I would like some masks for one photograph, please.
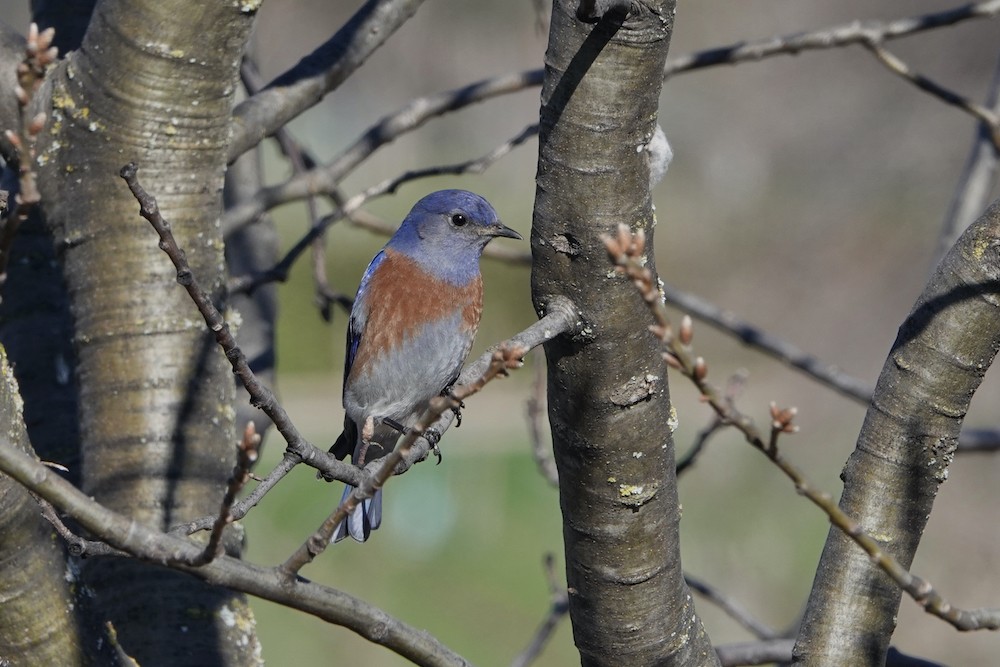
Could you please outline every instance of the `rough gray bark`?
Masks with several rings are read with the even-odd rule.
[[[583,324],[582,333],[547,342],[549,414],[559,479],[570,608],[575,640],[584,665],[717,665],[716,657],[695,610],[681,573],[671,411],[663,361],[656,340],[642,323],[651,321],[649,313],[633,284],[614,273],[599,235],[611,233],[620,221],[647,232],[649,266],[653,268],[652,239],[654,222],[645,149],[655,129],[662,71],[673,26],[674,2],[623,3],[629,12],[599,3],[554,1],[541,106],[538,167],[532,237],[534,302],[539,313],[555,295],[567,296],[577,305]]]
[[[7,476],[0,474],[0,574],[0,663],[15,665],[78,665],[83,659],[82,641],[74,614],[75,598],[70,579],[65,576],[67,565],[61,543],[55,538],[52,527],[42,517],[37,504],[25,488]],[[16,381],[7,360],[5,351],[0,346],[0,433],[6,441],[26,452],[31,452],[21,414],[22,405]]]
[[[960,238],[938,268],[901,327],[882,371],[856,447],[842,474],[845,486],[839,505],[905,567],[909,567],[929,517],[939,485],[945,481],[968,405],[1000,346],[1000,203],[994,203]],[[870,562],[867,556],[837,528],[829,532],[795,650],[796,665],[884,665],[901,597],[900,588]]]
[[[234,459],[233,386],[229,369],[158,246],[117,172],[127,160],[136,160],[188,253],[192,267],[221,300],[224,292],[223,248],[218,223],[238,62],[252,24],[254,5],[246,3],[168,1],[126,2],[111,0],[97,5],[81,46],[50,73],[45,94],[50,123],[40,142],[39,183],[48,225],[57,240],[75,328],[82,451],[82,488],[106,505],[160,529],[216,510]],[[133,561],[103,558],[84,561],[83,580],[95,594],[99,613],[113,623],[123,648],[143,665],[257,664],[256,640],[240,643],[253,621],[244,597],[180,574]]]

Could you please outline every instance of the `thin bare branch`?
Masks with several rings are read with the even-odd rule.
[[[0,287],[6,281],[10,250],[17,231],[42,199],[37,186],[35,169],[36,159],[36,140],[48,121],[46,113],[41,111],[29,117],[29,107],[34,96],[42,84],[47,68],[58,58],[58,48],[51,46],[56,32],[51,28],[40,32],[36,23],[31,23],[25,45],[24,57],[17,67],[17,82],[14,92],[18,105],[18,128],[4,131],[4,136],[13,152],[9,157],[18,174],[18,190],[14,198],[13,207],[4,218],[0,230]]]
[[[349,148],[328,165],[293,177],[284,183],[263,189],[258,196],[225,214],[222,227],[228,230],[250,222],[263,212],[283,203],[304,198],[315,193],[330,193],[345,176],[379,147],[424,124],[429,119],[493,97],[540,85],[544,70],[535,69],[484,80],[452,91],[416,99],[370,128]],[[885,22],[857,22],[818,30],[700,51],[669,60],[665,66],[663,78],[708,67],[754,61],[778,55],[794,55],[803,51],[844,47],[849,45],[883,42],[972,19],[993,17],[1000,12],[1000,0],[962,5],[950,10]],[[261,93],[238,107],[237,116],[249,105],[260,105]],[[241,153],[248,148],[236,141],[233,145],[233,154]],[[266,132],[271,135],[283,121]],[[535,133],[526,128],[528,136]],[[252,145],[264,137],[257,137]]]
[[[774,639],[780,637],[780,633],[757,619],[743,606],[717,588],[685,572],[685,582],[693,590],[717,606],[730,617],[750,632],[758,639]]]
[[[271,269],[252,275],[242,276],[231,281],[228,288],[231,293],[251,293],[263,284],[285,281],[295,263],[308,248],[316,248],[329,226],[345,218],[353,225],[385,235],[390,235],[396,231],[394,227],[372,216],[362,214],[360,208],[373,199],[395,192],[402,183],[417,179],[446,174],[480,173],[513,149],[537,133],[537,125],[528,128],[515,137],[479,158],[460,163],[409,171],[371,186],[345,202],[338,187],[327,193],[333,200],[338,209],[332,213],[314,221],[310,228]],[[530,264],[531,254],[499,246],[486,246],[484,257],[511,261],[517,263]],[[345,295],[336,293],[325,283],[325,272],[316,280],[320,297],[327,303],[335,302],[349,309],[352,301]],[[288,149],[294,153],[299,151],[299,147],[293,143]],[[314,265],[314,275],[319,275]],[[314,264],[320,260],[314,257]]]
[[[755,665],[764,665],[774,663],[786,663],[791,661],[794,644],[794,639],[772,638],[762,641],[742,642],[717,646],[716,651],[721,667],[737,667]]]
[[[559,583],[555,570],[555,558],[553,554],[547,553],[543,562],[550,589],[551,605],[549,610],[532,639],[522,652],[512,661],[511,667],[527,667],[537,659],[548,642],[562,618],[568,613],[569,605],[569,591]]]
[[[727,425],[719,415],[713,412],[709,423],[702,429],[697,434],[691,448],[686,453],[676,464],[676,475],[680,476],[692,467],[713,435]],[[748,374],[744,369],[733,374],[728,381],[724,399],[729,405],[735,408],[735,400],[744,387]]]
[[[988,124],[982,122],[977,125],[970,151],[944,219],[935,254],[931,265],[932,269],[937,266],[961,234],[988,205],[990,195],[996,182],[997,170],[1000,153],[993,139],[994,133]],[[995,67],[987,98],[986,105],[994,114],[1000,115],[1000,59]]]
[[[229,158],[231,162],[285,125],[289,121],[320,101],[325,95],[336,88],[352,74],[401,26],[411,18],[424,0],[368,0],[333,37],[272,82],[262,91],[239,104],[234,111],[233,135],[230,145]]]
[[[830,495],[813,487],[802,471],[782,456],[778,447],[779,435],[798,432],[798,427],[793,424],[796,408],[781,408],[772,402],[770,411],[771,425],[769,436],[764,436],[749,417],[726,403],[718,390],[707,381],[708,367],[704,359],[694,354],[691,344],[693,334],[682,323],[681,334],[675,335],[652,274],[643,261],[645,238],[642,230],[633,234],[627,225],[621,224],[616,237],[605,237],[604,242],[617,271],[625,275],[636,285],[657,321],[650,328],[663,344],[663,356],[666,363],[693,382],[703,398],[723,421],[736,427],[753,447],[768,457],[794,484],[797,491],[826,513],[831,523],[864,550],[874,564],[887,574],[926,611],[946,621],[960,630],[1000,629],[1000,607],[965,610],[954,607],[941,596],[929,582],[909,572],[853,519],[842,510]]]
[[[816,357],[803,351],[794,345],[741,319],[736,315],[717,306],[691,293],[680,290],[666,283],[661,283],[660,288],[667,303],[761,351],[804,373],[809,377],[852,399],[865,404],[870,400],[874,387],[842,371],[834,365],[823,362]]]
[[[540,85],[542,73],[539,69],[485,80],[454,90],[415,99],[398,111],[385,117],[371,127],[357,140],[328,165],[294,176],[282,184],[262,189],[257,196],[227,212],[223,218],[223,228],[227,230],[252,222],[258,215],[280,204],[301,199],[312,194],[330,194],[344,177],[380,147],[394,140],[400,135],[418,128],[430,119],[497,96]]]
[[[66,526],[51,503],[33,492],[32,496],[39,506],[44,517],[66,543],[69,553],[74,556],[83,558],[97,556],[117,556],[128,555],[127,553],[111,546],[104,542],[88,540],[77,535]]]
[[[204,565],[213,560],[221,553],[223,532],[226,527],[234,521],[232,510],[236,497],[250,476],[250,470],[258,459],[261,436],[257,433],[254,421],[249,421],[246,426],[238,448],[237,462],[227,485],[226,491],[207,543],[204,549],[197,559],[189,564],[196,566]]]
[[[261,501],[266,494],[298,464],[302,462],[301,458],[287,449],[281,460],[269,474],[263,478],[245,498],[233,504],[229,512],[232,521],[241,520],[254,507]],[[186,523],[172,526],[169,533],[175,535],[186,535],[203,530],[211,529],[215,524],[217,517],[213,516],[205,516]],[[251,478],[256,479],[252,474]]]
[[[937,83],[925,76],[912,71],[906,63],[885,48],[878,42],[864,42],[864,44],[887,69],[926,92],[940,99],[946,103],[967,112],[989,128],[989,133],[995,147],[1000,151],[1000,117],[990,109],[971,100]]]
[[[121,175],[140,204],[140,213],[153,227],[160,238],[160,247],[168,256],[177,270],[177,280],[186,290],[196,305],[233,368],[234,372],[244,385],[251,397],[251,403],[265,412],[285,439],[288,450],[286,454],[321,470],[332,478],[355,484],[359,477],[357,469],[341,461],[307,441],[299,432],[285,410],[278,402],[272,391],[255,376],[223,317],[209,295],[200,285],[190,269],[184,251],[178,247],[168,223],[160,213],[155,199],[144,190],[137,180],[138,168],[133,162],[122,168]]]
[[[836,26],[709,49],[688,54],[669,60],[665,65],[664,78],[708,67],[753,62],[780,55],[797,55],[805,51],[838,48],[850,45],[888,41],[912,35],[929,30],[953,25],[971,19],[991,18],[1000,13],[1000,0],[991,0],[986,2],[968,3],[944,11],[887,21],[856,21]]]
[[[546,368],[543,355],[540,350],[535,355],[536,369],[532,387],[532,393],[526,404],[526,414],[533,457],[543,477],[553,486],[558,488],[558,471],[551,451],[551,447],[546,441],[543,435],[546,430],[547,423],[546,404]]]

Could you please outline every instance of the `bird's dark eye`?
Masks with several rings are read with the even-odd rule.
[[[454,226],[461,227],[467,224],[468,220],[466,216],[460,213],[456,213],[451,216],[451,222]]]

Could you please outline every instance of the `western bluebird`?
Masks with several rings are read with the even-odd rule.
[[[353,464],[360,465],[391,452],[402,431],[412,426],[426,409],[431,399],[443,393],[455,382],[472,345],[481,318],[483,286],[478,262],[486,245],[495,237],[522,238],[518,233],[502,224],[492,206],[481,196],[462,190],[442,190],[428,195],[417,202],[384,248],[373,258],[361,280],[351,312],[348,330],[342,402],[346,411],[344,431],[329,451],[341,459],[351,452]],[[334,533],[333,542],[349,535],[362,543],[381,522],[382,492],[380,488],[371,499],[365,499]],[[344,491],[343,500],[354,490],[350,485]]]

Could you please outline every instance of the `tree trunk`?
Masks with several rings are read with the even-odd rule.
[[[881,374],[856,447],[842,472],[845,488],[839,505],[904,566],[909,568],[930,514],[939,485],[944,482],[957,445],[960,428],[971,399],[1000,346],[1000,203],[996,203],[963,234],[942,262],[899,331]],[[828,535],[795,651],[796,665],[884,665],[901,597],[900,588],[870,561],[867,555],[835,527]]]
[[[577,2],[554,0],[542,96],[539,155],[532,237],[534,303],[540,313],[555,294],[569,297],[578,307],[584,332],[572,339],[562,336],[547,344],[549,413],[559,479],[571,621],[583,665],[717,665],[715,654],[696,614],[681,573],[678,527],[679,518],[668,388],[657,341],[642,323],[652,321],[647,308],[632,283],[614,273],[599,235],[613,233],[618,222],[646,231],[649,267],[655,268],[652,248],[653,216],[646,149],[655,131],[662,70],[673,26],[674,2],[624,3],[629,12],[612,8],[596,21],[578,19]],[[601,12],[605,3],[581,3],[580,17]]]
[[[83,651],[74,613],[74,596],[66,576],[53,576],[67,571],[67,565],[64,552],[49,523],[42,517],[37,504],[25,488],[0,473],[0,575],[0,663],[14,665],[70,665],[81,664]],[[27,452],[31,452],[21,415],[21,403],[18,388],[4,351],[0,347],[0,435],[6,442]]]
[[[82,451],[82,489],[105,505],[159,528],[217,511],[234,458],[233,385],[229,367],[184,291],[176,285],[173,267],[158,248],[155,235],[138,214],[138,206],[117,173],[125,161],[136,160],[145,186],[156,196],[196,274],[221,303],[224,296],[223,246],[218,221],[238,63],[253,21],[251,3],[111,0],[98,3],[81,46],[49,74],[49,128],[40,141],[39,180],[47,220],[60,250],[75,328]],[[95,594],[101,613],[113,622],[124,650],[145,665],[220,664],[257,664],[252,618],[244,596],[206,585],[186,575],[129,560],[101,558],[84,562],[83,579]],[[239,551],[231,538],[228,549]]]

